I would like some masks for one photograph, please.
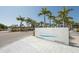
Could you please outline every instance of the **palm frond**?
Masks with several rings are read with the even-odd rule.
[[[39,13],[38,16],[43,15],[43,13]]]

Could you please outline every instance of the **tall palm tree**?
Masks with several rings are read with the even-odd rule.
[[[38,13],[39,16],[42,15],[44,16],[44,27],[46,27],[46,17],[49,13],[49,10],[46,8],[42,8],[39,14]]]
[[[21,29],[21,28],[23,24],[22,24],[25,19],[25,17],[24,17],[18,16],[20,17],[16,17],[16,20],[20,21],[20,31]]]
[[[72,18],[73,17],[70,17],[68,16],[70,12],[72,9],[69,9],[65,7],[64,6],[63,10],[59,11],[59,16],[61,19],[60,20],[62,21],[63,25],[64,28],[65,26],[65,22]]]
[[[53,22],[55,20],[55,16],[52,16],[52,12],[50,10],[48,16],[48,17],[50,25],[51,28],[52,24],[52,20]]]

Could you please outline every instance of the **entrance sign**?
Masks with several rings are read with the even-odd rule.
[[[68,28],[35,28],[35,36],[42,39],[53,41],[66,44],[69,44],[69,32]]]

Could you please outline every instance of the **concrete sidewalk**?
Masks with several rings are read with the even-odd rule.
[[[74,53],[79,52],[79,48],[68,46],[54,42],[49,41],[40,39],[33,36],[28,36],[30,37],[23,38],[23,39],[10,44],[2,48],[0,48],[0,52],[9,53],[50,53],[54,52],[55,53],[60,53],[58,52],[62,53],[66,52],[67,53],[71,52]]]
[[[70,41],[71,45],[79,48],[79,32],[77,32],[71,31],[70,33],[71,37]]]

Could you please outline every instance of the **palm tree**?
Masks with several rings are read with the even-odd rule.
[[[52,19],[54,21],[55,20],[55,16],[52,16],[51,10],[48,15],[49,22],[50,24],[50,28],[52,25]]]
[[[22,17],[20,16],[15,18],[19,21],[20,21],[20,30],[23,30],[21,28],[23,24],[22,24],[25,19],[25,17]]]
[[[54,27],[59,27],[60,23],[61,25],[61,19],[60,21],[59,17],[54,16],[53,19],[53,23]]]
[[[35,28],[37,24],[38,23],[34,20],[28,17],[27,18],[26,20],[25,18],[25,22],[29,24],[29,26],[30,24],[32,28]]]
[[[72,29],[75,22],[73,20],[69,19],[66,23],[68,28],[69,28],[70,31]]]
[[[28,17],[26,18],[28,19],[25,19],[26,24],[29,28],[29,24],[30,26],[31,24],[32,19]]]
[[[37,24],[38,23],[34,20],[32,20],[31,23],[32,28],[35,29],[35,28]]]
[[[73,9],[68,9],[65,7],[64,6],[63,10],[59,11],[59,15],[61,22],[62,20],[63,26],[64,28],[65,26],[66,21],[67,21],[73,17],[70,17],[68,16],[69,12]]]
[[[38,13],[39,16],[42,15],[44,16],[44,27],[46,27],[46,17],[49,13],[49,10],[46,8],[42,8],[39,14]]]
[[[28,17],[26,18],[28,19],[25,19],[26,24],[32,25],[31,26],[33,29],[33,36],[35,36],[35,27],[37,26],[37,22],[34,20]]]

